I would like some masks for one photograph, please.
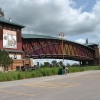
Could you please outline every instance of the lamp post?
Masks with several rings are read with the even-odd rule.
[[[59,38],[63,39],[62,40],[62,51],[63,63],[64,61],[64,54],[63,45],[63,41],[65,37],[64,38],[64,33],[62,32],[59,33]]]

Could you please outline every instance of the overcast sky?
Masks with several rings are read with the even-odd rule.
[[[13,21],[26,26],[26,27],[23,32],[30,34],[30,33],[41,34],[45,34],[54,36],[58,36],[59,32],[64,32],[66,39],[76,41],[82,43],[84,43],[86,38],[88,38],[89,42],[91,42],[100,43],[100,0],[0,0],[0,7],[4,10],[6,17],[7,18],[11,18],[12,20]]]
[[[21,24],[26,26],[26,27],[23,32],[27,31],[29,31],[25,33],[45,34],[54,36],[58,36],[59,32],[64,32],[66,39],[72,40],[75,41],[82,41],[82,42],[87,38],[91,41],[95,42],[99,42],[100,34],[99,35],[100,27],[100,0],[0,0],[0,5],[2,9],[3,9],[5,13],[7,18],[11,18],[12,20],[13,21]]]

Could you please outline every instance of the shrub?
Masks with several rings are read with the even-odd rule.
[[[40,68],[36,70],[33,70],[29,71],[31,70],[23,72],[22,71],[18,71],[12,72],[14,71],[5,73],[0,72],[0,82],[4,81],[8,81],[17,80],[28,78],[32,78],[46,76],[57,75],[59,70],[59,68],[62,68],[60,67],[55,67],[51,68]],[[100,70],[100,66],[94,66],[88,67],[90,66],[86,67],[88,66],[84,67],[77,67],[73,66],[75,67],[69,67],[69,73],[74,72],[79,72],[89,70]]]

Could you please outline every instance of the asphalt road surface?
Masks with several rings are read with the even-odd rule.
[[[15,81],[5,82],[0,82],[0,100],[100,100],[100,71],[84,71],[86,72],[69,73],[71,74],[64,75],[60,75],[50,76],[38,78],[27,79]]]

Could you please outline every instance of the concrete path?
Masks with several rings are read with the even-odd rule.
[[[100,71],[84,71],[86,72],[69,73],[71,74],[63,75],[59,75],[43,77],[27,79],[15,81],[4,82],[0,82],[0,100],[100,100]]]

